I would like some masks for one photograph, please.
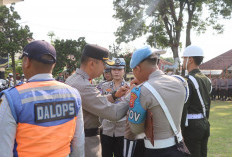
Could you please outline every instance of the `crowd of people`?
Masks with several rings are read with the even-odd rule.
[[[211,82],[212,82],[212,86],[211,99],[214,100],[228,101],[231,101],[232,99],[232,75],[230,74],[225,77],[212,77]]]
[[[0,86],[0,92],[3,90],[8,88],[16,86],[14,84],[14,82],[13,73],[9,73],[6,79],[4,80],[5,79],[1,79]],[[25,76],[24,78],[24,74],[21,75],[21,77],[19,73],[16,73],[16,84],[23,83],[27,82],[26,81]]]
[[[22,69],[27,81],[2,91],[0,95],[0,157],[7,157],[17,156],[54,157],[127,157],[182,157],[186,156],[197,157],[206,157],[210,126],[209,121],[211,82],[199,69],[204,57],[203,50],[197,46],[190,46],[185,49],[183,55],[183,68],[188,71],[188,76],[183,77],[178,75],[168,76],[158,68],[160,50],[152,50],[148,45],[134,51],[130,63],[130,67],[133,71],[134,78],[130,83],[124,80],[126,61],[122,58],[109,59],[109,51],[103,47],[91,44],[85,45],[81,58],[81,65],[65,81],[60,75],[58,81],[51,75],[56,62],[56,50],[52,45],[44,41],[37,40],[30,43],[24,48],[22,56]],[[92,84],[93,79],[103,75],[104,80],[97,85]]]

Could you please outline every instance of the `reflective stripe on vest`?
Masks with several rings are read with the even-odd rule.
[[[18,124],[16,135],[16,151],[14,155],[17,156],[29,157],[33,154],[34,157],[40,156],[53,157],[61,156],[66,157],[70,152],[70,144],[75,132],[76,122],[76,117],[80,108],[81,102],[80,95],[76,90],[69,86],[57,81],[44,81],[40,82],[30,82],[16,87],[3,92],[6,96],[13,115],[15,119]]]

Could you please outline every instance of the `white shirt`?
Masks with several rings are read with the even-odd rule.
[[[13,157],[13,151],[15,140],[16,132],[17,128],[17,124],[12,114],[7,100],[5,96],[4,94],[1,98],[3,100],[0,104],[0,156],[3,157]],[[84,157],[84,142],[85,144],[84,137],[85,139],[84,128],[83,116],[82,105],[77,116],[75,133],[73,138],[71,142],[72,151],[70,155],[68,156],[73,157]],[[53,79],[52,74],[46,73],[44,74],[39,74],[35,75],[29,79],[29,81],[38,80],[44,80]]]

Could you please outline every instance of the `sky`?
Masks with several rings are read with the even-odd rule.
[[[20,25],[28,25],[33,33],[33,38],[37,40],[43,40],[50,41],[50,38],[47,36],[48,32],[53,31],[57,39],[72,39],[76,40],[80,37],[85,37],[88,43],[97,44],[107,48],[115,42],[115,38],[114,33],[120,24],[117,20],[112,17],[114,13],[113,6],[113,0],[25,0],[22,2],[16,3],[15,8],[21,17]],[[200,35],[196,35],[196,33],[192,32],[192,44],[199,46],[204,50],[205,56],[204,62],[209,60],[227,51],[232,49],[232,20],[227,21],[222,21],[223,24],[225,24],[225,30],[223,34],[213,34],[212,30],[208,29],[206,33]],[[130,42],[126,47],[140,48],[146,43],[146,39],[143,37],[133,42]],[[164,57],[171,57],[172,55],[170,49],[167,49],[167,52]],[[181,41],[185,41],[183,33]],[[183,49],[179,51],[181,56]]]

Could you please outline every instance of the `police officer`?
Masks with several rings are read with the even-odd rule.
[[[122,157],[123,155],[123,144],[125,127],[126,117],[124,117],[118,121],[114,122],[110,121],[106,119],[103,119],[102,124],[103,132],[101,137],[102,151],[102,157]],[[102,86],[102,94],[105,95],[112,94],[113,92],[118,90],[121,86],[126,86],[124,85],[130,86],[125,81],[123,77],[125,74],[125,66],[126,64],[124,59],[122,58],[113,58],[114,63],[111,67],[110,65],[111,71],[111,73],[113,80],[105,83]],[[123,97],[116,99],[115,103],[116,103],[120,102],[123,98]]]
[[[216,94],[218,98],[219,101],[221,99],[220,88],[220,81],[221,79],[219,75],[216,79]]]
[[[123,86],[116,92],[116,91],[110,95],[106,96],[102,96],[99,90],[93,85],[88,80],[98,77],[102,74],[104,70],[105,64],[114,64],[108,60],[108,56],[109,52],[108,50],[99,46],[91,44],[87,44],[84,48],[82,53],[80,69],[77,68],[75,73],[72,74],[66,81],[66,83],[78,89],[81,95],[82,99],[85,133],[85,157],[101,157],[102,153],[101,154],[101,149],[99,131],[100,122],[99,121],[99,117],[113,121],[119,120],[125,116],[128,109],[128,102],[124,101],[117,104],[113,104],[108,101],[114,102],[117,98],[122,96],[127,92],[127,88]]]
[[[225,76],[221,78],[220,83],[220,96],[222,101],[226,101],[227,99],[227,92],[228,94],[227,90],[228,90],[227,84],[227,80],[226,76]]]
[[[10,87],[14,87],[14,83],[13,74],[11,73],[8,74],[9,77],[8,82],[8,86]]]
[[[37,40],[30,43],[24,48],[22,58],[22,68],[26,78],[28,79],[28,82],[6,90],[1,93],[0,116],[0,128],[1,132],[0,137],[0,151],[1,157],[17,156],[22,157],[27,156],[42,157],[53,157],[58,156],[62,157],[73,156],[84,157],[84,132],[83,119],[81,105],[81,99],[78,91],[71,87],[55,80],[52,76],[52,71],[55,65],[56,59],[56,52],[53,46],[44,41]],[[70,146],[72,146],[72,152],[70,152]]]
[[[103,73],[103,76],[104,80],[100,82],[97,86],[97,87],[100,91],[102,94],[102,85],[107,82],[109,81],[113,81],[111,80],[113,79],[111,73],[111,69],[109,65],[106,65],[106,67]]]
[[[146,46],[146,47],[136,50],[133,54],[130,62],[130,66],[133,70],[133,73],[138,82],[144,82],[132,90],[131,93],[128,120],[131,131],[135,134],[146,132],[145,125],[148,109],[152,114],[151,118],[153,119],[152,124],[148,127],[154,127],[150,131],[155,140],[147,140],[150,138],[147,133],[144,141],[146,149],[145,150],[144,157],[154,157],[156,156],[181,157],[185,155],[177,149],[180,148],[180,143],[182,143],[182,138],[180,126],[181,115],[185,100],[187,99],[187,94],[186,90],[187,88],[187,84],[184,78],[165,75],[158,67],[158,58],[156,54],[152,52],[150,47]]]
[[[231,102],[232,98],[232,75],[230,74],[228,78],[228,85],[227,83],[228,91],[228,100],[230,100]]]
[[[187,46],[183,53],[183,68],[188,71],[188,76],[186,78],[188,82],[190,95],[186,104],[185,102],[182,118],[182,124],[181,124],[183,136],[186,144],[191,154],[191,157],[207,157],[207,146],[208,140],[210,133],[210,127],[208,119],[209,117],[210,106],[211,100],[210,102],[211,83],[209,79],[199,70],[199,66],[202,62],[204,56],[203,51],[200,47],[196,46]]]
[[[216,100],[216,79],[214,76],[211,81],[212,85],[211,99],[212,100]]]

